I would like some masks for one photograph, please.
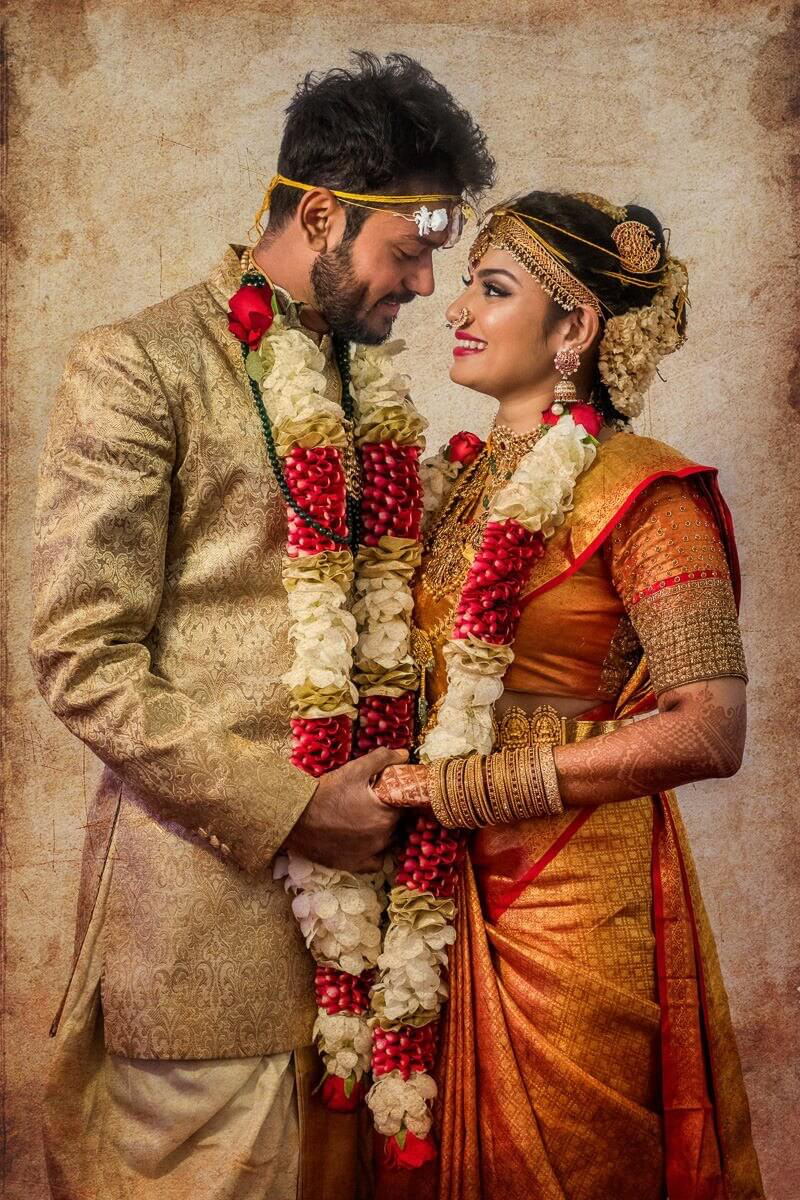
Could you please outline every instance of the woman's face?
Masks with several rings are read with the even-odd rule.
[[[446,315],[455,324],[464,308],[470,315],[465,324],[456,330],[450,376],[454,382],[501,400],[529,394],[540,387],[545,387],[556,377],[552,360],[563,342],[558,322],[549,321],[552,311],[550,299],[533,277],[506,251],[491,247],[464,279],[465,289],[449,306]]]

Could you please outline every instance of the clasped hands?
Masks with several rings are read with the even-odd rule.
[[[407,763],[407,751],[379,748],[322,776],[312,797],[284,844],[285,848],[323,865],[357,873],[374,871],[380,868],[404,808],[429,806],[426,767]]]

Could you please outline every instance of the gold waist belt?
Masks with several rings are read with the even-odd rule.
[[[580,741],[616,730],[630,723],[630,720],[591,721],[561,716],[553,706],[541,705],[529,713],[517,705],[510,707],[496,721],[496,732],[495,745],[499,748],[520,748],[533,745],[560,745]]]

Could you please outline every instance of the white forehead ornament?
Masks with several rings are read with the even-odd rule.
[[[424,205],[414,212],[413,218],[417,225],[420,238],[431,232],[440,232],[446,229],[449,223],[449,215],[446,208],[439,208],[432,211]]]

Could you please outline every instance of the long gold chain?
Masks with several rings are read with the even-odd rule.
[[[505,426],[497,426],[491,432],[484,449],[459,480],[426,539],[426,559],[421,578],[422,585],[438,601],[449,595],[453,600],[454,611],[470,566],[481,544],[490,513],[493,498],[511,478],[520,461],[540,439],[543,433],[542,427],[522,435],[515,434]],[[480,510],[470,521],[468,516],[480,503]]]

